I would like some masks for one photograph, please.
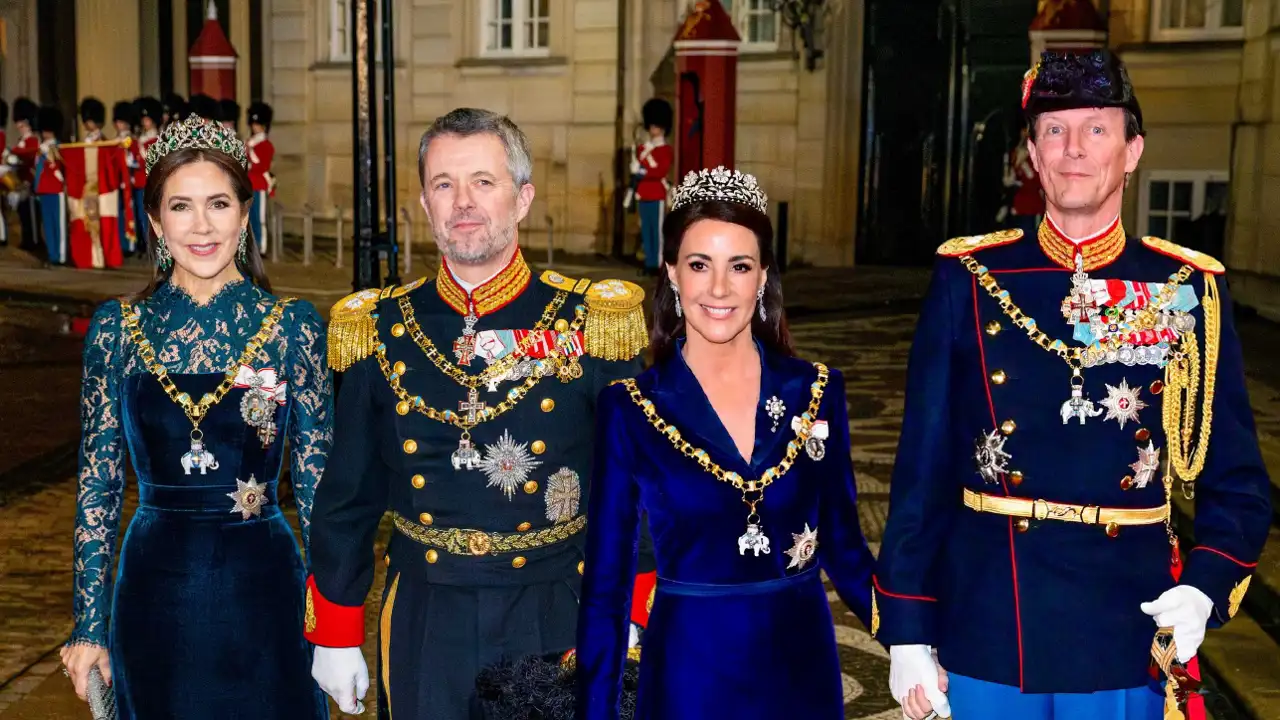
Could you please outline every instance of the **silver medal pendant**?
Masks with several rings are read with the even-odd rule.
[[[763,533],[760,523],[748,523],[745,533],[738,538],[738,547],[740,556],[744,556],[749,549],[756,558],[763,554],[767,555],[771,553],[769,538]]]
[[[186,475],[190,475],[193,469],[198,470],[201,475],[207,474],[207,470],[217,470],[219,466],[215,456],[205,448],[202,441],[202,432],[198,429],[192,429],[190,450],[181,457],[180,461]]]
[[[249,426],[256,428],[264,448],[270,446],[277,436],[277,427],[274,421],[276,402],[268,393],[259,388],[252,388],[245,393],[241,401],[240,408],[242,417]]]
[[[464,319],[464,329],[462,335],[455,340],[453,346],[453,351],[459,365],[468,366],[476,356],[476,335],[475,326],[479,320],[472,310]]]
[[[473,470],[478,467],[482,459],[480,454],[471,441],[469,435],[464,435],[459,441],[458,447],[451,455],[452,466],[456,470]]]
[[[1073,369],[1073,375],[1071,379],[1071,397],[1060,406],[1060,416],[1064,425],[1068,424],[1070,420],[1077,419],[1080,425],[1084,425],[1088,418],[1097,417],[1103,414],[1104,410],[1098,407],[1090,400],[1083,395],[1083,378],[1079,369]]]

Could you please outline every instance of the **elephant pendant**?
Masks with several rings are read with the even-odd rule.
[[[190,450],[182,456],[180,461],[186,475],[190,475],[193,469],[199,470],[200,475],[206,475],[208,470],[217,470],[219,465],[213,454],[204,448],[201,439],[192,438]]]
[[[771,551],[769,538],[763,533],[759,524],[753,523],[747,525],[746,531],[738,540],[738,547],[740,556],[745,555],[748,550],[753,551],[753,556],[758,557],[761,553],[768,555]]]

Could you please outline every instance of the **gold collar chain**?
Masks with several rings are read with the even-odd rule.
[[[416,319],[416,315],[407,295],[401,297],[398,302],[404,321],[404,327],[422,351],[439,370],[463,387],[475,389],[482,385],[487,385],[511,370],[543,332],[550,328],[568,296],[566,291],[557,291],[551,302],[547,305],[541,318],[528,335],[519,341],[514,349],[504,357],[490,365],[481,373],[474,375],[469,374],[446,359],[422,330]],[[581,323],[575,320],[575,333]]]
[[[141,329],[140,321],[141,313],[130,303],[122,301],[123,328],[137,348],[144,365],[156,378],[168,396],[183,409],[196,431],[210,408],[220,402],[233,386],[241,365],[249,365],[282,319],[285,308],[294,298],[283,298],[276,301],[268,315],[264,318],[258,331],[248,342],[238,361],[232,364],[226,372],[223,380],[213,392],[205,394],[198,403],[192,401],[189,394],[178,390],[170,377],[167,369],[158,361],[154,348]]]
[[[787,473],[792,466],[799,452],[810,438],[829,376],[829,369],[821,363],[813,363],[819,375],[810,387],[811,397],[807,410],[800,416],[800,425],[796,430],[796,437],[788,442],[787,450],[781,462],[765,471],[758,480],[746,480],[738,473],[724,469],[713,461],[705,450],[696,447],[684,440],[678,428],[662,419],[651,401],[644,397],[633,379],[619,380],[628,391],[633,402],[641,409],[652,426],[670,441],[679,452],[695,461],[718,480],[729,484],[742,492],[743,502],[749,507],[748,524],[758,523],[759,517],[756,513],[756,506],[763,500],[764,490],[775,481]],[[748,495],[752,493],[759,493],[753,501]]]

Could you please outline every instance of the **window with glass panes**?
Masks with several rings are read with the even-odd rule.
[[[489,54],[545,54],[549,48],[550,34],[549,6],[551,0],[485,0],[487,11],[485,22],[485,52]]]
[[[1160,237],[1177,243],[1176,226],[1179,220],[1194,220],[1206,213],[1226,213],[1229,188],[1227,172],[1151,172],[1145,178],[1140,200],[1140,211],[1139,234]]]
[[[777,13],[774,9],[772,0],[721,0],[721,3],[734,21],[742,38],[744,50],[776,49],[779,40],[780,25]]]
[[[1244,11],[1244,0],[1151,0],[1151,15],[1155,40],[1191,40],[1241,37]]]

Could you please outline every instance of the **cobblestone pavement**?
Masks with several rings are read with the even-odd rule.
[[[75,493],[74,480],[67,471],[59,479],[7,497],[0,486],[0,720],[88,717],[58,670],[56,648],[70,631],[71,541]],[[901,422],[905,365],[915,316],[894,310],[899,302],[917,292],[918,280],[907,281],[912,290],[892,292],[889,280],[871,282],[870,296],[857,296],[856,289],[840,287],[848,279],[832,275],[825,287],[812,280],[800,293],[824,296],[827,307],[798,308],[793,329],[802,356],[841,368],[848,382],[852,447],[860,497],[860,517],[873,551],[878,551],[887,505],[888,481]],[[62,330],[62,317],[46,310],[0,304],[0,348],[19,342],[26,348],[0,357],[0,411],[6,430],[0,439],[0,475],[75,439],[75,411],[78,370],[78,340]],[[895,720],[902,716],[887,692],[888,657],[831,592],[845,685],[847,718]],[[1268,363],[1274,349],[1267,339],[1275,334],[1273,326],[1243,324],[1250,367],[1250,386],[1267,455],[1280,457],[1280,385]],[[376,599],[366,612],[367,638],[376,637]],[[384,522],[374,557],[380,556],[391,528]],[[383,580],[381,562],[371,597],[379,598]],[[829,296],[844,290],[845,299],[836,303]],[[372,640],[364,648],[373,668]],[[1248,334],[1259,333],[1256,343]]]

